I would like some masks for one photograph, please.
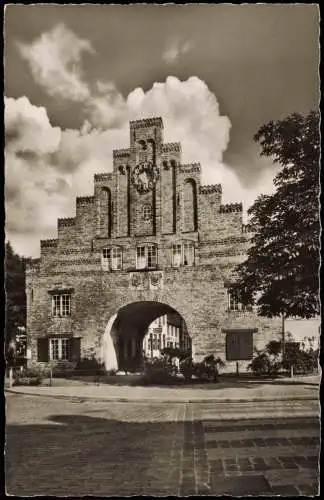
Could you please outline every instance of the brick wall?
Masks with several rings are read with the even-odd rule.
[[[58,239],[41,241],[41,260],[30,264],[26,274],[28,342],[32,350],[31,364],[37,364],[37,339],[64,335],[81,338],[81,357],[94,351],[99,359],[102,354],[103,336],[109,319],[123,307],[136,302],[144,302],[139,317],[143,330],[152,314],[161,315],[177,311],[184,319],[192,340],[194,359],[200,359],[211,352],[225,359],[226,329],[255,328],[254,344],[259,347],[280,331],[277,322],[260,318],[254,313],[234,313],[227,310],[228,301],[227,286],[235,280],[234,267],[245,258],[251,235],[243,225],[241,204],[222,205],[222,190],[220,185],[201,186],[201,164],[181,164],[181,145],[175,142],[163,144],[163,124],[160,118],[130,122],[130,147],[113,151],[113,172],[94,175],[93,195],[76,198],[76,214],[74,218],[58,219]],[[136,246],[155,242],[158,248],[158,285],[154,287],[150,271],[136,272]],[[139,161],[152,161],[157,165],[159,176],[153,190],[143,193],[139,192],[133,182],[132,174]],[[172,244],[191,239],[195,246],[195,264],[191,267],[172,268]],[[53,318],[51,312],[51,293],[53,289],[71,289],[71,315],[66,318]],[[119,246],[123,253],[123,271],[104,271],[101,267],[101,248]],[[152,206],[152,219],[143,220],[143,205]],[[130,335],[131,326],[123,335]],[[140,331],[141,325],[137,325],[136,331]]]

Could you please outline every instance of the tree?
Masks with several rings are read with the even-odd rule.
[[[6,348],[8,348],[10,341],[14,340],[16,335],[18,326],[25,326],[26,320],[26,306],[25,283],[25,261],[13,251],[11,244],[8,241],[5,246],[5,283],[6,305],[5,332]]]
[[[274,179],[275,194],[259,196],[248,212],[252,234],[251,246],[248,251],[247,260],[237,267],[238,281],[236,288],[244,304],[255,303],[259,306],[259,314],[268,317],[281,315],[285,317],[294,316],[309,318],[319,313],[319,264],[320,260],[319,241],[320,234],[319,213],[319,159],[320,151],[319,114],[311,111],[306,117],[295,113],[282,120],[269,123],[261,127],[253,139],[261,144],[261,156],[271,157],[274,163],[281,167]]]

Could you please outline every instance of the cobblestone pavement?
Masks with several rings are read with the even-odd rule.
[[[214,495],[227,494],[238,496],[254,495],[313,496],[318,494],[320,430],[319,418],[314,415],[294,418],[294,407],[284,415],[284,411],[281,407],[282,418],[271,418],[265,416],[257,418],[247,418],[247,405],[237,405],[236,412],[234,407],[228,406],[227,411],[235,416],[235,420],[225,419],[226,411],[223,412],[221,419],[215,419],[215,406],[208,404],[193,405],[187,411],[191,414],[184,424],[186,428],[185,453],[191,457],[195,472],[195,486],[197,494],[210,494]],[[182,495],[189,494],[186,481],[182,487]],[[268,407],[268,416],[277,410],[273,404],[273,409]],[[261,410],[255,408],[256,413]]]
[[[6,398],[7,435],[6,440],[6,489],[8,494],[20,496],[45,495],[68,496],[119,496],[144,495],[162,496],[171,495],[184,496],[196,494],[213,495],[229,494],[236,495],[317,495],[319,439],[320,433],[316,407],[310,407],[311,402],[304,402],[305,415],[293,419],[294,405],[290,402],[272,403],[218,403],[125,403],[67,400],[9,394]],[[268,418],[276,413],[278,418]]]

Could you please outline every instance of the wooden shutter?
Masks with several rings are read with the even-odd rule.
[[[229,361],[244,360],[248,360],[252,359],[253,353],[253,329],[249,330],[234,330],[227,333],[226,340],[226,359]]]
[[[48,362],[49,360],[49,339],[47,338],[42,338],[37,340],[37,350],[38,362]]]
[[[70,341],[70,361],[72,361],[76,362],[80,360],[81,352],[81,338],[71,338]]]

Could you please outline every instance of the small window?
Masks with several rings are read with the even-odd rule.
[[[70,359],[70,339],[66,338],[52,338],[54,339],[50,339],[50,359],[53,360],[60,360],[64,361]]]
[[[194,244],[191,242],[184,242],[183,245],[183,265],[187,266],[191,266],[194,265]]]
[[[136,268],[139,269],[144,269],[146,266],[146,257],[145,246],[139,246],[137,247],[136,260]]]
[[[149,204],[147,204],[143,206],[143,219],[146,221],[150,221],[152,218],[152,206]]]
[[[172,267],[187,266],[194,266],[194,242],[184,242],[180,243],[173,244],[172,251]]]
[[[55,317],[65,317],[70,316],[71,310],[71,298],[70,294],[65,294],[61,293],[63,294],[56,294],[52,296],[52,316]]]
[[[151,269],[157,267],[157,246],[152,244],[153,245],[142,246],[138,246],[136,250],[136,268],[139,269],[143,269],[147,268]]]
[[[239,295],[233,292],[229,292],[228,300],[229,302],[229,310],[233,311],[237,311],[240,310],[240,304],[238,296]]]
[[[157,247],[154,245],[149,245],[147,248],[147,267],[150,268],[155,268],[157,265]]]
[[[118,247],[114,247],[112,248],[104,248],[102,251],[102,269],[105,271],[115,271],[122,270],[122,249]]]
[[[173,267],[179,267],[181,264],[181,257],[182,253],[181,248],[181,244],[175,244],[173,245],[172,256],[172,263]]]
[[[113,248],[111,254],[111,266],[112,270],[121,270],[122,268],[122,253],[120,248],[116,247],[117,248]]]
[[[252,310],[252,306],[250,304],[246,305],[243,304],[242,301],[239,291],[235,290],[231,290],[229,291],[228,292],[228,309],[231,311],[250,311]]]

